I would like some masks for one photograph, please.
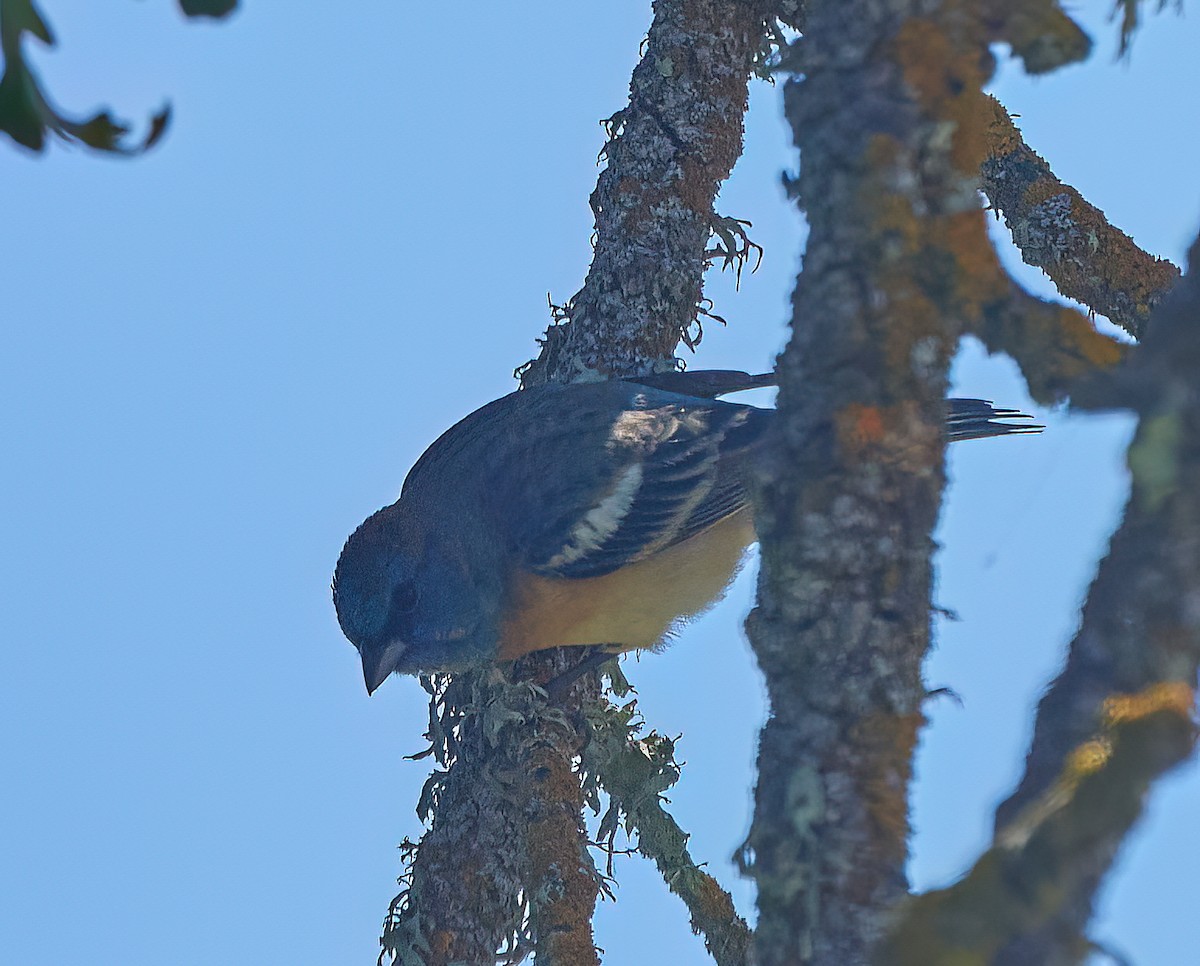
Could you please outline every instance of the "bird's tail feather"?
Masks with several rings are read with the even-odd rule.
[[[1028,420],[1032,417],[1017,410],[1009,409],[996,409],[989,400],[963,398],[946,399],[946,431],[949,441],[955,441],[1009,435],[1041,433],[1045,427],[1037,424],[1005,422],[1000,420]]]

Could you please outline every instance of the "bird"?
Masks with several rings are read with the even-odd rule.
[[[776,375],[701,369],[603,381],[544,385],[507,394],[466,416],[432,443],[409,471],[397,501],[369,516],[347,539],[336,566],[332,594],[340,628],[359,653],[369,695],[390,675],[444,672],[512,660],[539,649],[588,645],[606,654],[656,648],[722,597],[756,538],[747,481],[754,454],[761,449],[776,411],[718,399],[728,393],[777,384]],[[1025,414],[978,399],[947,399],[945,429],[949,441],[1040,432]]]

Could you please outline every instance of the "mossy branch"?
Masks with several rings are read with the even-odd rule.
[[[984,189],[993,208],[1002,215],[1025,262],[1043,270],[1063,295],[1079,301],[1140,339],[1148,315],[1179,278],[1179,269],[1168,261],[1148,254],[1106,219],[1104,213],[1084,199],[1076,189],[1058,180],[1047,163],[1025,143],[1004,106],[989,96],[987,129],[988,155],[981,169]]]
[[[654,861],[670,890],[682,899],[688,910],[693,931],[704,937],[705,944],[718,966],[746,966],[751,933],[744,919],[738,915],[730,895],[694,861],[687,847],[688,835],[665,809],[663,795],[679,779],[680,767],[674,758],[675,741],[652,731],[643,735],[645,724],[633,698],[622,704],[603,702],[592,704],[588,714],[591,736],[583,757],[584,770],[593,777],[592,800],[598,809],[601,789],[609,795],[609,803],[601,821],[598,836],[601,846],[610,850],[619,827],[630,837],[636,837],[636,851]]]
[[[1191,715],[1195,692],[1183,682],[1153,684],[1138,694],[1110,695],[1097,710],[1096,731],[1069,752],[1050,786],[1010,823],[998,831],[996,842],[956,885],[914,898],[880,952],[879,960],[893,966],[950,966],[968,961],[1013,966],[1033,963],[1062,966],[1081,962],[1092,945],[1082,931],[1090,913],[1094,893],[1125,835],[1140,816],[1151,782],[1189,756],[1196,737]]]
[[[1010,966],[1023,963],[1067,964],[1079,961],[1089,946],[1084,933],[1098,889],[1128,831],[1140,817],[1151,784],[1195,751],[1195,684],[1200,666],[1200,615],[1192,604],[1200,589],[1200,401],[1193,388],[1200,365],[1200,284],[1191,273],[1154,313],[1143,344],[1131,352],[1127,364],[1098,382],[1090,394],[1133,409],[1141,420],[1128,454],[1133,486],[1123,520],[1094,580],[1064,669],[1040,703],[1033,740],[1019,787],[997,811],[994,844],[960,883],[914,900],[897,925],[887,944],[886,962],[932,964],[983,961]]]
[[[749,81],[764,48],[764,31],[772,4],[755,0],[656,0],[653,21],[631,81],[629,104],[606,122],[609,140],[600,154],[606,163],[590,201],[595,216],[594,259],[581,291],[569,300],[570,315],[547,330],[539,357],[519,370],[524,386],[585,378],[592,373],[623,377],[674,368],[676,346],[694,327],[696,307],[702,303],[702,284],[715,195],[740,154]]]
[[[1004,352],[1018,364],[1031,396],[1044,406],[1060,403],[1075,391],[1085,379],[1116,367],[1129,351],[1127,346],[1097,331],[1087,317],[1074,308],[1034,297],[1013,283],[1007,295],[984,304],[982,314],[971,330],[991,352]]]

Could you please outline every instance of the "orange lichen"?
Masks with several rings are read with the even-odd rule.
[[[697,881],[695,891],[697,906],[696,913],[713,920],[724,919],[731,919],[737,915],[730,895],[720,887],[716,880],[709,876],[700,876]]]
[[[899,272],[892,272],[882,279],[886,286],[887,301],[884,307],[887,324],[882,336],[886,363],[885,378],[903,383],[909,378],[913,369],[914,346],[938,332],[941,326],[942,312],[937,303],[914,284],[912,279]],[[900,389],[900,394],[908,396],[908,390]]]
[[[681,175],[674,183],[680,203],[687,208],[706,219],[711,218],[713,205],[719,180],[712,164],[704,165],[693,159],[685,157],[678,160]]]
[[[902,163],[904,146],[891,136],[879,134],[870,139],[865,154],[874,175],[866,178],[860,193],[863,210],[870,213],[871,225],[885,263],[876,278],[887,300],[889,327],[887,358],[892,367],[906,369],[913,341],[941,330],[941,320],[948,314],[973,324],[981,315],[985,305],[1007,295],[1011,284],[1001,268],[987,234],[984,213],[976,208],[921,218],[908,197],[888,185],[891,168]]]
[[[1085,362],[1088,367],[1107,369],[1114,367],[1125,357],[1127,350],[1124,345],[1099,334],[1077,311],[1063,305],[1058,311],[1060,322],[1056,335],[1060,346]],[[1088,370],[1081,365],[1075,374],[1081,375]]]
[[[1056,4],[1048,3],[1044,0],[988,0],[985,6],[987,18],[992,27],[990,38],[992,42],[1007,42],[1024,62],[1026,70],[1033,74],[1043,73],[1086,57],[1091,47],[1091,41],[1078,25]]]
[[[863,209],[871,212],[873,231],[886,248],[889,258],[900,256],[911,256],[919,250],[922,228],[920,221],[914,217],[910,201],[902,195],[885,191],[875,184],[869,189],[870,199]],[[886,140],[881,136],[875,140]]]
[[[896,61],[902,67],[904,80],[921,101],[927,105],[938,102],[946,96],[948,79],[945,65],[954,55],[954,48],[944,29],[932,20],[912,16],[904,22],[894,39],[893,46]]]
[[[913,752],[919,730],[926,721],[922,713],[900,715],[879,713],[866,716],[853,729],[852,740],[858,751],[854,769],[860,795],[876,833],[874,840],[876,845],[892,853],[894,858],[902,858],[908,838],[908,803],[902,790],[908,787]]]
[[[989,156],[1004,157],[1026,147],[1023,138],[1013,122],[1009,113],[997,99],[989,95],[985,97],[984,117],[985,121],[985,132]]]
[[[526,763],[530,776],[531,806],[539,815],[530,825],[526,841],[534,890],[541,898],[535,910],[539,940],[538,954],[570,966],[598,966],[591,925],[597,889],[594,879],[581,868],[579,858],[579,811],[582,805],[582,793],[571,760],[554,747],[540,746],[528,757]]]
[[[1025,189],[1021,200],[1023,208],[1031,208],[1064,194],[1070,200],[1070,215],[1072,219],[1078,220],[1080,213],[1080,203],[1081,199],[1077,191],[1072,187],[1065,185],[1053,176],[1048,176],[1037,179]]]
[[[987,78],[977,48],[951,37],[941,24],[928,19],[913,17],[904,22],[893,41],[894,56],[906,83],[927,116],[951,125],[950,161],[955,170],[974,176],[986,152],[986,116],[982,108],[982,87]]]
[[[939,241],[948,253],[954,257],[958,267],[954,279],[956,296],[961,305],[960,312],[970,318],[977,318],[985,303],[1003,297],[1009,291],[1010,283],[999,263],[986,231],[985,214],[980,210],[969,210],[941,218]]]
[[[430,962],[433,966],[444,966],[458,958],[455,954],[456,938],[455,934],[448,930],[440,929],[428,935]]]
[[[884,414],[880,407],[852,404],[837,413],[835,419],[838,440],[843,449],[850,452],[858,452],[869,446],[879,444],[887,436],[887,426]]]

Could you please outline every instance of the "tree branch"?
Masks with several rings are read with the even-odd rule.
[[[884,911],[905,895],[907,789],[921,712],[920,664],[928,642],[932,536],[943,484],[940,415],[958,328],[929,287],[931,262],[942,277],[956,274],[955,250],[943,235],[954,224],[983,223],[972,189],[977,161],[968,148],[959,166],[950,159],[951,138],[933,145],[925,105],[909,91],[910,81],[940,101],[955,45],[940,23],[909,21],[899,32],[887,4],[849,2],[810,8],[807,32],[792,61],[806,79],[787,84],[784,106],[803,159],[799,184],[810,226],[805,265],[794,296],[793,338],[780,363],[779,432],[755,519],[763,550],[758,603],[746,627],[766,677],[772,713],[761,737],[755,817],[749,838],[760,915],[753,955],[765,965],[803,963],[860,964],[883,931]],[[979,63],[967,64],[968,88],[983,83]],[[970,105],[970,97],[939,107],[959,110]]]
[[[559,966],[600,966],[591,925],[601,881],[589,855],[582,813],[584,798],[578,759],[588,739],[580,708],[585,701],[597,701],[594,682],[579,680],[564,702],[571,714],[556,714],[549,706],[541,705],[541,719],[521,721],[518,727],[527,737],[515,732],[499,747],[514,747],[531,738],[530,752],[525,759],[525,778],[516,791],[529,827],[522,829],[531,865],[524,885],[530,901],[530,925],[536,962]],[[532,671],[545,684],[540,675],[562,673],[574,664],[574,656],[561,653],[542,660]],[[513,676],[519,681],[524,677],[519,665]]]
[[[716,192],[740,155],[749,78],[763,45],[763,24],[771,5],[761,0],[658,0],[642,58],[632,75],[629,104],[606,122],[610,137],[601,154],[608,161],[590,201],[596,220],[595,255],[583,287],[564,307],[564,320],[546,331],[541,356],[521,370],[523,386],[574,379],[592,371],[620,377],[675,367],[674,351],[682,337],[695,330]]]
[[[988,97],[988,156],[982,167],[983,187],[993,208],[1001,213],[1025,262],[1043,270],[1064,296],[1077,300],[1140,339],[1148,314],[1177,280],[1180,271],[1167,260],[1154,257],[1138,247],[1128,236],[1108,223],[1102,211],[1087,202],[1076,189],[1059,181],[1046,162],[1027,146],[1002,104]]]
[[[704,937],[706,947],[718,966],[746,966],[751,936],[745,920],[737,914],[731,896],[693,860],[687,847],[688,835],[662,806],[663,794],[676,783],[680,774],[672,740],[654,732],[639,736],[645,725],[633,700],[619,706],[602,701],[593,704],[590,711],[591,737],[583,755],[586,768],[610,797],[610,804],[600,824],[599,842],[610,850],[618,827],[623,824],[629,833],[637,832],[637,852],[653,860],[671,891],[682,899],[688,910],[693,932]]]
[[[767,3],[742,0],[657,0],[643,56],[632,77],[630,104],[609,121],[610,139],[603,152],[608,161],[591,199],[596,218],[595,255],[583,287],[565,309],[562,321],[547,331],[540,356],[522,371],[523,386],[570,380],[593,370],[610,375],[644,374],[656,368],[675,368],[674,350],[696,322],[716,192],[740,154],[749,80],[763,48]],[[687,903],[693,922],[720,963],[738,964],[745,958],[745,927],[726,893],[693,863],[685,848],[674,848],[686,838],[650,793],[632,788],[615,760],[591,757],[597,782],[609,792],[629,827],[638,833],[639,850],[653,858],[673,891]],[[598,697],[595,674],[586,676],[590,723],[578,735],[580,742],[595,741],[605,719],[610,728],[622,724],[624,711]],[[535,654],[526,659],[535,672],[548,657]]]
[[[1025,963],[1074,964],[1088,945],[1082,934],[1092,910],[1095,894],[1125,835],[1139,817],[1151,782],[1185,759],[1195,746],[1194,689],[1200,658],[1200,402],[1194,383],[1200,368],[1200,283],[1194,271],[1200,260],[1200,242],[1191,251],[1192,271],[1155,313],[1144,342],[1125,368],[1107,378],[1112,398],[1135,409],[1141,421],[1128,455],[1133,487],[1123,521],[1092,586],[1066,666],[1040,704],[1033,742],[1018,790],[997,810],[995,843],[960,884],[916,899],[892,938],[890,962],[925,965],[973,960],[1014,966]]]
[[[980,321],[970,330],[982,340],[990,352],[1004,352],[1018,364],[1031,396],[1044,406],[1061,402],[1078,387],[1082,379],[1115,367],[1126,355],[1126,346],[1097,331],[1085,316],[1076,309],[1032,296],[1015,283],[1011,283],[1007,295],[985,304]]]
[[[989,40],[1007,42],[1022,61],[1026,71],[1031,74],[1046,73],[1068,63],[1084,60],[1091,51],[1091,42],[1087,35],[1062,9],[1057,0],[983,0],[982,5],[985,22],[991,27]]]
[[[1123,839],[1139,816],[1151,782],[1186,757],[1195,740],[1190,715],[1194,696],[1190,687],[1179,682],[1133,694],[1109,696],[1089,738],[1073,750],[1042,800],[1032,806],[1025,817],[998,834],[996,844],[978,860],[971,872],[955,886],[923,895],[914,900],[882,951],[879,960],[897,966],[949,966],[964,962],[984,962],[1001,966],[1077,966],[1091,948],[1081,931],[1090,915],[1095,892]]]
[[[535,667],[527,657],[510,675],[496,667],[422,680],[431,695],[429,749],[439,766],[426,783],[417,811],[432,826],[418,845],[406,847],[408,871],[383,927],[381,962],[436,965],[491,963],[499,956],[515,963],[530,951],[551,966],[599,966],[590,925],[600,880],[588,853],[581,818],[583,795],[577,763],[585,736],[579,709],[587,697],[595,701],[595,683],[579,679],[558,705],[549,702],[541,685],[571,667],[576,656],[561,648],[540,657]]]
[[[779,428],[771,464],[763,468],[756,522],[762,549],[759,602],[746,626],[767,682],[772,712],[761,738],[755,820],[749,838],[761,912],[752,957],[761,964],[866,964],[906,892],[907,792],[924,693],[919,669],[929,641],[932,535],[944,483],[941,416],[949,362],[964,330],[982,326],[989,309],[1013,299],[1013,285],[997,264],[976,195],[986,145],[982,88],[994,67],[987,44],[1008,39],[1039,71],[1083,55],[1088,47],[1055,3],[932,6],[896,0],[845,0],[809,8],[807,33],[786,58],[804,81],[788,83],[784,105],[803,159],[798,187],[811,225],[804,267],[793,301],[793,338],[780,363]]]
[[[527,826],[515,792],[527,775],[523,767],[546,707],[528,684],[513,684],[493,670],[476,675],[442,676],[421,681],[431,695],[429,750],[439,767],[428,779],[417,807],[419,817],[432,824],[417,847],[406,843],[403,856],[409,869],[400,881],[404,887],[391,904],[381,938],[380,962],[445,966],[455,962],[493,963],[498,949],[516,950],[526,940],[529,901],[523,887],[528,878],[528,859],[523,849],[512,847]],[[530,716],[531,727],[514,727],[514,715],[523,712]]]

